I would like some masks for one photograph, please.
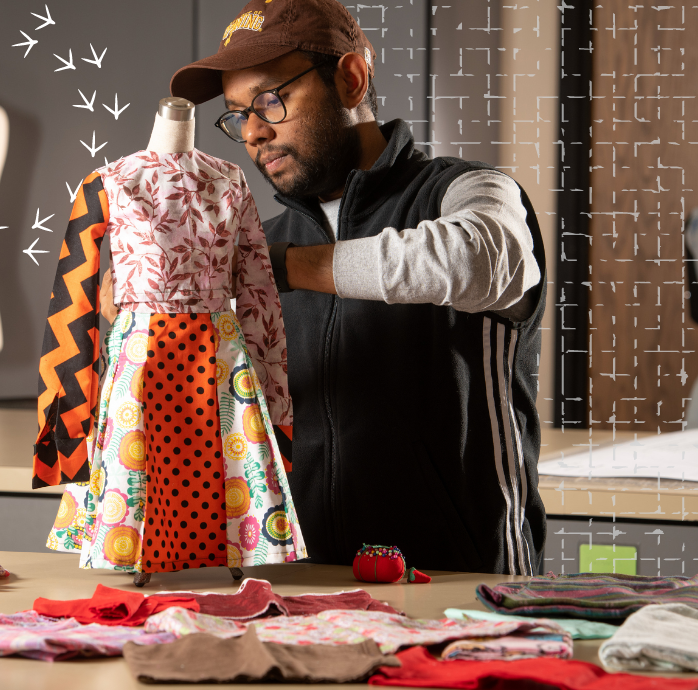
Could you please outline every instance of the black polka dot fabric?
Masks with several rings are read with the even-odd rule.
[[[151,317],[150,338],[144,378],[145,408],[145,427],[147,443],[146,492],[146,515],[144,528],[142,568],[144,572],[161,572],[208,566],[223,566],[227,565],[226,546],[226,517],[224,473],[220,435],[216,435],[218,409],[216,383],[215,348],[207,332],[211,327],[210,316],[206,314],[159,314]]]

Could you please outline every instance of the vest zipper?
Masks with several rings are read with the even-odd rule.
[[[325,333],[323,355],[323,387],[325,410],[330,429],[330,494],[331,512],[334,524],[333,535],[338,541],[337,529],[339,529],[340,519],[338,512],[336,497],[336,450],[336,438],[331,407],[329,377],[330,353],[331,341],[337,309],[337,296],[332,294],[332,309]],[[296,212],[313,222],[320,230],[329,244],[329,238],[324,229],[316,219],[304,212],[294,208]],[[339,221],[338,224],[336,241],[339,235]]]
[[[339,510],[337,498],[337,486],[338,462],[336,448],[336,434],[333,419],[330,391],[330,369],[331,343],[337,311],[338,302],[337,295],[332,295],[332,308],[326,330],[323,357],[323,386],[325,410],[330,429],[330,493],[331,511],[334,524],[333,532],[336,542],[340,547],[335,555],[339,556],[344,547],[344,537],[341,527],[341,516]],[[345,191],[340,204],[335,242],[339,241],[341,234],[341,216],[348,189],[358,171],[354,170],[349,173],[345,187]],[[324,229],[312,216],[297,209],[293,209],[313,222],[322,232],[325,238],[329,240]]]
[[[336,436],[333,419],[330,392],[330,367],[331,345],[338,304],[337,295],[333,295],[333,306],[328,325],[325,343],[325,404],[331,432],[331,503],[339,549],[338,557],[345,549],[344,535],[341,525],[341,514],[339,509],[337,493],[338,458],[336,444]],[[353,169],[348,175],[345,185],[345,190],[341,200],[337,218],[337,227],[335,239],[335,243],[341,240],[341,222],[343,207],[348,196],[351,185],[358,171]]]

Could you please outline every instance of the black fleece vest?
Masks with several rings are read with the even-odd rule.
[[[431,304],[389,304],[379,301],[345,299],[305,290],[280,295],[287,334],[289,385],[294,407],[293,460],[290,484],[310,556],[317,562],[349,564],[363,543],[399,546],[409,565],[430,569],[530,574],[538,571],[545,539],[545,511],[536,487],[540,429],[536,406],[540,324],[545,305],[546,279],[543,245],[535,213],[525,193],[521,190],[541,276],[532,317],[515,324],[490,312],[470,314]],[[405,229],[439,217],[442,199],[453,179],[468,171],[492,166],[450,158],[430,159],[416,150],[408,126],[399,119],[381,128],[389,145],[371,170],[350,173],[339,212],[338,241],[376,236],[386,227]],[[263,224],[268,243],[290,241],[300,246],[329,243],[320,204],[276,196],[288,210]]]

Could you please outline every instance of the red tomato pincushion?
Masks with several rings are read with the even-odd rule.
[[[353,574],[358,581],[369,582],[397,583],[407,574],[407,582],[429,582],[431,578],[413,568],[407,570],[404,558],[399,549],[395,546],[368,545],[364,544],[355,557],[353,563]]]

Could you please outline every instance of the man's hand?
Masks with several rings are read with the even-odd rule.
[[[337,294],[333,275],[333,264],[334,244],[300,247],[289,247],[286,252],[286,259],[287,281],[290,288],[308,290],[331,294]]]
[[[113,292],[112,275],[111,270],[107,270],[104,275],[102,285],[100,291],[100,297],[101,313],[111,325],[117,316],[118,311],[113,301]]]

